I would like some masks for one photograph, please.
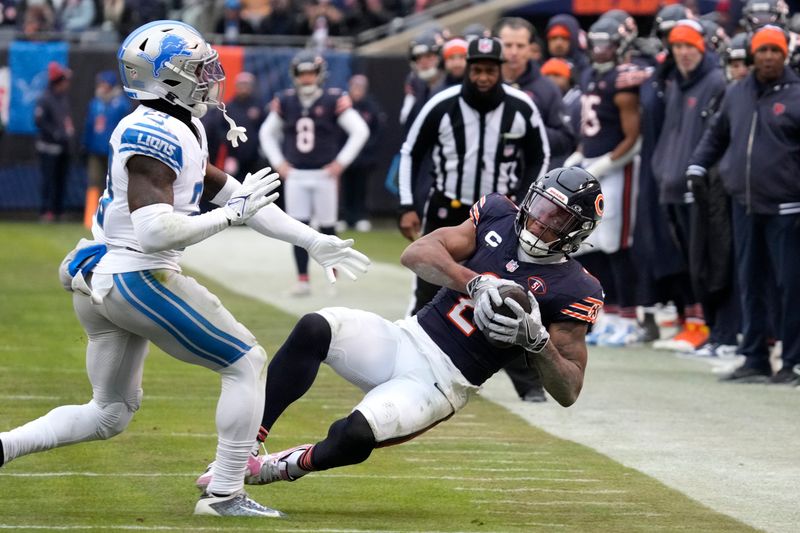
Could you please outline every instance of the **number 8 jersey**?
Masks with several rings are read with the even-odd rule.
[[[543,324],[548,328],[553,322],[568,321],[593,323],[603,303],[603,293],[599,282],[585,270],[576,260],[569,258],[560,263],[540,264],[520,260],[518,256],[518,239],[514,224],[519,208],[504,196],[496,193],[483,197],[471,208],[470,217],[476,229],[476,247],[472,256],[463,264],[477,273],[492,273],[496,276],[514,281],[534,295],[539,303]],[[443,287],[431,302],[417,314],[418,322],[431,338],[451,359],[455,365],[473,385],[480,385],[493,374],[524,353],[520,347],[501,349],[491,345],[473,323],[473,301],[466,295]]]
[[[199,200],[202,195],[208,152],[206,135],[202,123],[196,118],[192,118],[192,124],[200,138],[181,120],[142,104],[120,122],[112,134],[109,144],[109,158],[106,188],[94,218],[92,232],[95,240],[108,245],[108,252],[93,271],[108,274],[163,268],[180,271],[179,262],[183,250],[169,250],[148,254],[142,252],[135,235],[128,205],[128,191],[129,177],[127,167],[128,160],[135,155],[151,157],[166,165],[175,173],[176,179],[173,183],[173,206],[176,213],[191,215],[199,213]]]
[[[286,90],[274,98],[270,105],[270,111],[276,113],[283,121],[283,134],[281,150],[287,162],[296,169],[320,169],[335,159],[344,141],[345,134],[337,122],[339,115],[352,107],[351,99],[339,89],[329,88],[323,90],[321,95],[307,107],[303,106],[295,90],[291,89]]]

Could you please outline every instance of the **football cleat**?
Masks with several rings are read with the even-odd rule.
[[[312,444],[304,444],[279,452],[258,457],[261,463],[260,475],[257,484],[269,484],[278,481],[294,481],[305,475],[307,472],[298,466],[295,470],[300,471],[294,475],[290,475],[289,470],[289,459],[295,452],[307,450],[313,446]]]
[[[257,480],[258,480],[261,467],[261,463],[260,459],[264,456],[256,456],[251,454],[249,455],[245,474],[245,484],[259,484]],[[205,472],[196,479],[196,486],[204,492],[212,480],[213,474],[213,469],[215,462],[211,462],[208,466]]]
[[[239,491],[232,494],[224,496],[218,496],[211,494],[203,493],[196,505],[194,515],[220,516],[249,517],[261,517],[278,518],[285,517],[285,514],[277,510],[261,505],[253,500],[243,491]]]

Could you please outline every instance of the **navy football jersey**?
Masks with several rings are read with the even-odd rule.
[[[587,72],[587,77],[583,82],[581,101],[581,119],[580,142],[582,146],[584,156],[588,158],[599,157],[613,150],[624,138],[618,107],[613,100],[618,92],[629,92],[638,93],[638,84],[629,83],[625,74],[629,70],[634,69],[639,70],[635,66],[626,64],[618,66],[602,74],[598,73],[593,69]]]
[[[518,240],[514,225],[518,208],[503,195],[494,193],[481,198],[470,210],[470,217],[476,228],[476,250],[464,265],[479,273],[492,273],[505,279],[513,280],[532,293],[539,303],[543,324],[547,327],[554,322],[571,321],[593,323],[603,304],[603,294],[600,284],[576,260],[569,258],[564,262],[555,264],[537,264],[517,260]],[[519,346],[503,349],[492,346],[473,322],[473,302],[467,295],[443,287],[431,302],[417,314],[419,324],[447,355],[472,384],[479,385],[511,361],[524,353]]]
[[[339,89],[330,88],[323,90],[322,95],[307,108],[304,108],[294,88],[286,90],[274,98],[270,106],[272,112],[276,112],[283,120],[283,139],[281,148],[285,158],[292,167],[299,169],[320,169],[334,160],[343,144],[345,134],[337,122],[339,114],[352,107],[351,99]]]

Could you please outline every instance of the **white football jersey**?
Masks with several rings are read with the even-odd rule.
[[[142,155],[154,158],[171,168],[177,177],[173,184],[173,206],[176,213],[187,215],[197,214],[202,194],[208,153],[207,140],[203,124],[196,118],[192,118],[192,122],[200,136],[199,140],[186,124],[169,115],[141,105],[119,123],[112,134],[109,145],[109,162],[106,188],[94,217],[92,231],[95,240],[108,245],[108,252],[96,267],[95,272],[109,274],[160,268],[180,270],[178,263],[183,250],[169,250],[149,254],[143,253],[135,235],[128,204],[128,173],[126,165],[129,158],[135,155]]]

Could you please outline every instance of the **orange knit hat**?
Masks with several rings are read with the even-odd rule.
[[[751,53],[755,54],[757,50],[766,45],[773,45],[779,48],[785,57],[788,55],[788,46],[786,37],[784,31],[776,26],[766,25],[756,31],[751,40]]]
[[[560,24],[556,24],[550,28],[547,32],[547,38],[562,37],[569,39],[571,36],[570,30],[567,26]]]
[[[443,45],[442,52],[443,58],[447,59],[454,55],[460,55],[467,56],[467,43],[464,39],[458,38],[454,38],[449,40]]]
[[[543,75],[555,75],[567,78],[570,78],[571,72],[571,65],[565,60],[558,58],[551,58],[542,65],[540,70]]]
[[[669,44],[684,43],[693,46],[702,52],[705,52],[705,44],[702,27],[696,22],[691,20],[680,20],[673,28],[670,32],[668,40]]]

